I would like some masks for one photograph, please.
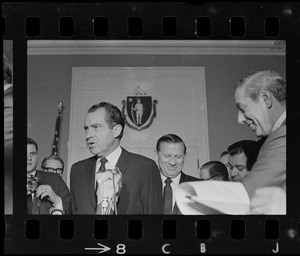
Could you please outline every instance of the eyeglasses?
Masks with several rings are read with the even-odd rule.
[[[198,179],[201,181],[205,181],[210,180],[216,177],[219,177],[219,174],[216,174],[206,179]]]
[[[42,167],[42,169],[46,170],[48,172],[57,173],[58,174],[62,174],[63,172],[63,168],[58,168],[46,167]]]

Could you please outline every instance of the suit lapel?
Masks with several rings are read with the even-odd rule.
[[[95,172],[97,157],[92,157],[89,162],[87,166],[87,168],[85,172],[87,176],[86,175],[87,183],[87,187],[91,203],[96,210],[96,199],[95,182]]]
[[[120,170],[122,174],[123,176],[124,174],[128,169],[128,168],[130,161],[130,153],[126,150],[123,148],[122,147],[122,152],[116,164],[116,165]]]
[[[181,214],[181,213],[178,207],[176,202],[175,202],[172,214]],[[181,175],[179,183],[180,185],[182,182],[186,182],[186,177],[184,173],[182,172],[181,171]]]

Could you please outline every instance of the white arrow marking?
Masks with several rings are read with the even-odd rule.
[[[99,248],[85,248],[85,250],[99,250],[98,254],[99,253],[102,253],[110,250],[112,249],[108,247],[99,243],[96,243],[101,247]]]

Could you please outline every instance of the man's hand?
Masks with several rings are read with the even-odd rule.
[[[41,185],[37,188],[36,195],[37,197],[42,199],[48,197],[48,200],[52,202],[54,205],[58,205],[60,202],[60,197],[55,193],[51,187],[52,186],[46,185]]]
[[[274,214],[278,215],[282,214],[286,214],[286,191],[279,187],[264,187],[256,190],[251,199],[250,206],[250,212],[253,214]]]

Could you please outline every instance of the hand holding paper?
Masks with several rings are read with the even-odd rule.
[[[244,187],[241,183],[236,182],[218,181],[197,181],[193,182],[189,182],[181,183],[175,192],[175,196],[176,202],[182,214],[186,215],[219,214],[230,214],[234,215],[243,214],[249,214],[249,210],[250,202],[248,195]]]

